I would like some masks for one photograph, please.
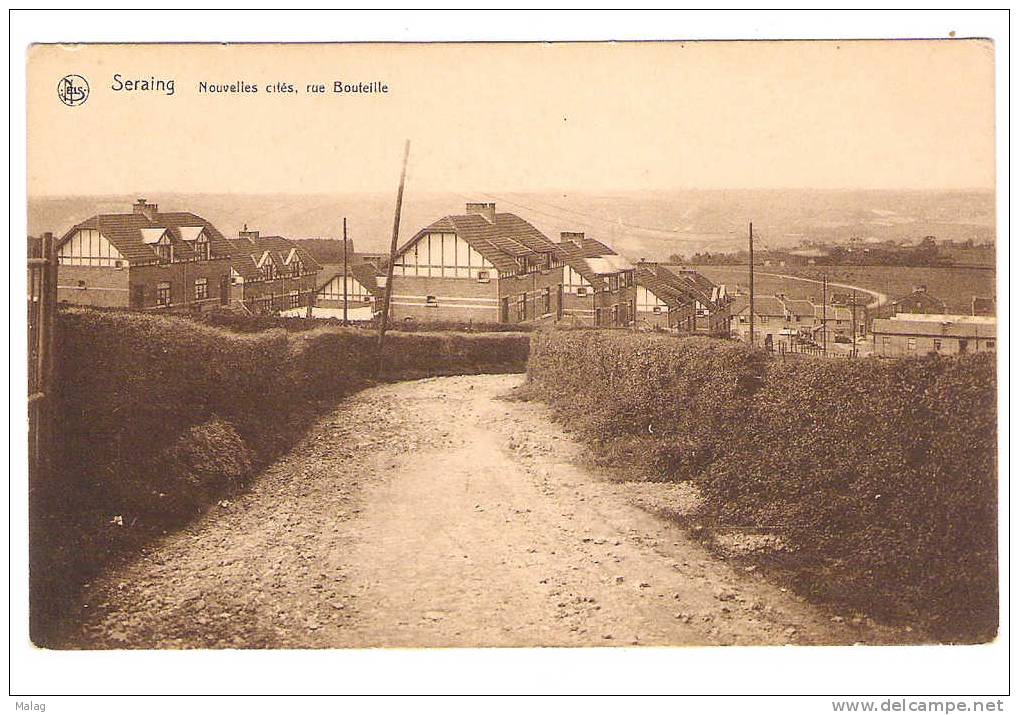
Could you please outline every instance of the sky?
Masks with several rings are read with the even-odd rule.
[[[990,189],[994,182],[994,45],[983,40],[930,41],[360,45],[36,45],[29,50],[28,142],[29,196],[151,193],[310,193],[394,191],[405,138],[412,141],[407,183],[419,191],[661,191],[695,188],[747,188]],[[65,106],[57,96],[58,80],[69,73],[86,77],[91,91],[83,105]],[[124,79],[174,78],[174,91],[113,91],[117,73]],[[387,83],[387,94],[335,94],[330,91],[335,81]],[[259,93],[200,94],[198,82],[259,86]],[[298,93],[268,93],[267,84],[292,83]],[[309,93],[307,84],[326,84],[325,94]]]

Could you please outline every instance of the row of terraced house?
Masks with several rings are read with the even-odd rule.
[[[723,290],[693,270],[643,261],[631,262],[603,243],[578,232],[562,232],[555,242],[515,213],[497,213],[495,203],[467,203],[465,213],[445,216],[417,232],[398,249],[392,267],[391,320],[413,321],[527,323],[543,321],[602,327],[628,327],[722,334],[729,330],[729,299]],[[379,308],[387,267],[382,256],[357,256],[344,274],[335,267],[325,270],[299,242],[245,228],[234,238],[225,237],[211,222],[191,212],[160,212],[157,205],[138,198],[130,213],[96,215],[70,228],[58,242],[58,300],[69,303],[150,310],[202,311],[239,308],[254,314],[337,314],[345,306],[359,317],[373,316]]]

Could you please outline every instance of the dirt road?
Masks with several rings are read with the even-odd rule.
[[[755,574],[734,569],[687,538],[680,528],[640,505],[686,509],[691,497],[682,486],[613,483],[583,468],[583,448],[549,420],[543,405],[499,400],[524,379],[520,375],[435,378],[383,386],[361,392],[319,423],[291,453],[269,468],[245,495],[216,507],[186,530],[167,536],[132,563],[116,568],[89,587],[64,641],[68,647],[125,648],[180,647],[581,646],[880,642],[901,636],[817,609]]]
[[[845,290],[855,291],[869,295],[872,299],[865,305],[869,309],[874,309],[885,305],[888,301],[888,296],[884,293],[854,285],[843,283],[828,281],[829,288],[839,288]],[[758,271],[754,271],[759,275],[763,275],[791,280],[811,283],[821,285],[824,283],[820,280],[791,275]]]

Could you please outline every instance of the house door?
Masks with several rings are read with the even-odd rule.
[[[144,308],[145,294],[145,286],[142,284],[131,285],[130,302],[130,307],[133,309],[140,309]]]
[[[500,323],[509,323],[509,297],[503,297],[500,302]]]
[[[962,339],[959,342],[959,353],[962,354],[968,352],[968,340]]]
[[[229,276],[221,276],[220,281],[220,305],[227,305],[230,300],[230,292],[231,288]]]

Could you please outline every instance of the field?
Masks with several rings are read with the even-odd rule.
[[[945,301],[950,312],[969,315],[973,296],[995,296],[995,270],[953,267],[827,266],[789,266],[784,267],[759,267],[755,273],[755,292],[762,295],[783,292],[791,298],[821,298],[821,286],[814,284],[766,275],[761,273],[777,273],[819,280],[827,274],[829,281],[854,285],[883,293],[893,299],[909,293],[915,285],[925,284],[931,295]],[[699,271],[716,283],[739,284],[745,290],[749,283],[748,271],[745,267],[723,266],[696,266]]]

